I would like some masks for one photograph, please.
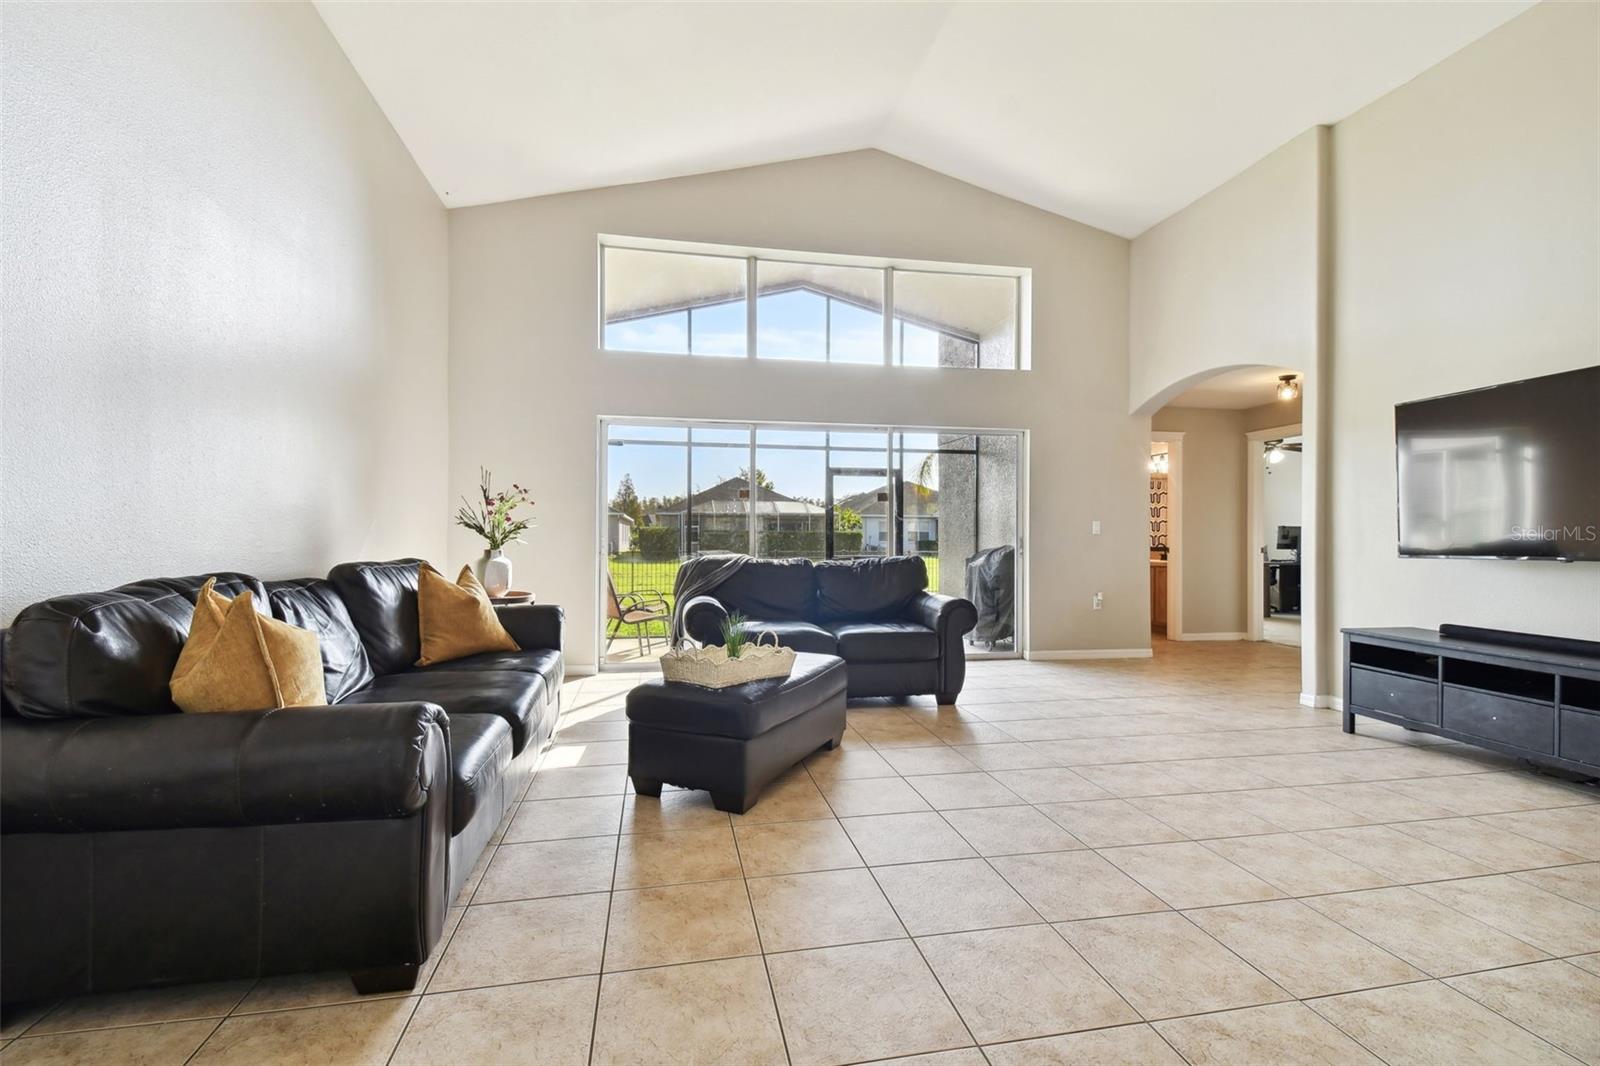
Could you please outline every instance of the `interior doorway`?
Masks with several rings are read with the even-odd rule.
[[[1299,423],[1248,432],[1246,452],[1248,465],[1247,552],[1249,639],[1294,646],[1302,645],[1303,590],[1302,537],[1305,511],[1302,495],[1304,475],[1305,446]]]
[[[1148,467],[1149,499],[1149,573],[1151,634],[1153,639],[1183,640],[1183,590],[1182,511],[1183,431],[1159,431],[1152,434]]]

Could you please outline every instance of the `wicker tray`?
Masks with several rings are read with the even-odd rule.
[[[719,689],[763,679],[786,677],[791,673],[795,659],[795,651],[777,644],[776,635],[769,631],[762,636],[772,636],[773,644],[748,644],[738,658],[730,659],[724,647],[690,647],[667,652],[659,659],[664,679],[670,682],[691,684],[713,689]]]

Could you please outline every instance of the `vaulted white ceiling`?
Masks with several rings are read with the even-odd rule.
[[[1336,122],[1531,6],[1528,2],[1084,3],[465,3],[320,1],[318,10],[444,202],[458,207],[872,147],[882,149],[974,184],[1125,236],[1137,235],[1312,125]]]

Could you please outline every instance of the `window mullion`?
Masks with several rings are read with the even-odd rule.
[[[892,364],[893,334],[893,325],[895,318],[893,313],[894,301],[893,283],[894,279],[894,271],[892,267],[884,267],[883,365],[887,366]]]
[[[757,315],[756,307],[757,293],[757,261],[755,257],[747,257],[747,295],[746,299],[747,319],[746,325],[747,335],[747,358],[756,359]]]
[[[1013,283],[1015,295],[1015,308],[1013,338],[1013,351],[1011,369],[1016,370],[1022,367],[1023,291],[1022,279],[1015,279]]]

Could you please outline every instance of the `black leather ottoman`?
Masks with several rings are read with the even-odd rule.
[[[847,671],[843,659],[829,655],[798,653],[790,677],[758,681],[718,690],[654,680],[633,688],[626,699],[629,725],[629,774],[638,795],[659,796],[663,783],[709,792],[717,809],[742,814],[751,808],[766,785],[815,750],[839,745],[845,726]]]

